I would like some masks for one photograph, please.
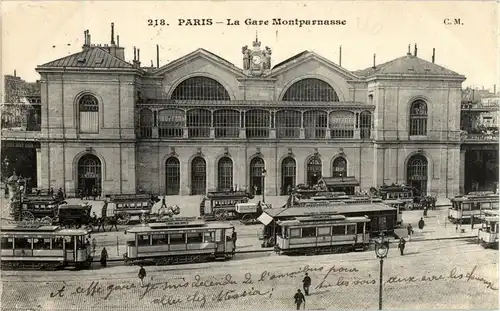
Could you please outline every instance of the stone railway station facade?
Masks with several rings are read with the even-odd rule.
[[[110,45],[93,45],[87,30],[82,51],[37,67],[41,80],[42,124],[40,149],[38,153],[39,188],[62,188],[70,195],[78,189],[99,188],[104,194],[121,193],[134,193],[140,189],[160,194],[179,195],[203,194],[212,189],[256,188],[259,194],[264,186],[266,195],[278,195],[290,186],[315,183],[320,177],[355,177],[363,190],[386,183],[411,183],[428,194],[450,197],[460,192],[460,121],[461,87],[464,76],[418,57],[416,50],[391,61],[358,71],[350,71],[313,52],[304,51],[276,65],[271,65],[271,48],[263,47],[257,37],[251,46],[242,47],[242,69],[207,50],[200,49],[158,68],[141,67],[138,50],[132,63],[124,60],[124,48],[115,42],[113,33]]]

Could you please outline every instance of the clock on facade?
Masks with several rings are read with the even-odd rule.
[[[252,62],[255,64],[260,64],[261,60],[261,56],[259,55],[254,55],[252,58]]]

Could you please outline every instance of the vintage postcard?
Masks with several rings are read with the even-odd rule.
[[[499,81],[498,3],[491,1],[183,1],[4,1],[2,5],[1,180],[1,311],[155,310],[336,310],[499,309],[498,254],[499,217],[498,175],[500,86]]]

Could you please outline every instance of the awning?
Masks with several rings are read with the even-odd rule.
[[[270,224],[273,220],[273,217],[272,217],[264,212],[263,212],[257,219],[263,224],[266,226]]]

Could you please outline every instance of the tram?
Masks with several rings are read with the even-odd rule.
[[[126,264],[147,264],[166,265],[171,264],[203,262],[213,260],[224,260],[232,258],[235,252],[235,243],[232,238],[236,236],[234,226],[224,223],[211,222],[207,223],[203,220],[198,218],[194,219],[190,218],[172,218],[174,219],[161,223],[155,223],[145,224],[127,229],[125,232],[130,237],[127,243],[127,251],[124,255],[124,260]]]
[[[214,219],[220,221],[229,219],[233,219],[237,218],[236,207],[237,204],[246,203],[255,196],[247,192],[243,191],[235,191],[231,192],[209,192],[202,200],[200,204],[200,216],[207,220],[212,220]]]
[[[346,217],[342,215],[314,215],[309,217],[298,217],[292,220],[277,221],[276,224],[279,228],[280,234],[277,235],[275,249],[278,254],[309,254],[332,253],[355,251],[363,251],[368,248],[370,241],[370,220],[367,216],[361,217]]]
[[[456,196],[450,200],[452,205],[448,211],[448,218],[453,223],[461,222],[462,223],[468,223],[480,216],[486,211],[491,210],[497,210],[499,207],[499,196],[492,192],[474,192],[464,196]]]
[[[481,227],[478,231],[478,240],[481,245],[485,248],[493,248],[498,249],[499,243],[499,218],[498,214],[495,216],[484,216],[480,217],[481,223]]]
[[[90,245],[85,243],[86,236],[91,233],[91,228],[73,229],[67,229],[38,222],[31,222],[23,221],[15,224],[8,224],[3,226],[0,232],[1,244],[1,265],[2,269],[18,269],[22,268],[51,269],[53,270],[70,266],[77,268],[89,268],[92,262],[92,258]]]
[[[57,216],[58,210],[58,205],[65,203],[64,201],[60,201],[51,196],[27,196],[22,199],[21,205],[21,220],[32,221],[39,219],[52,219]]]

